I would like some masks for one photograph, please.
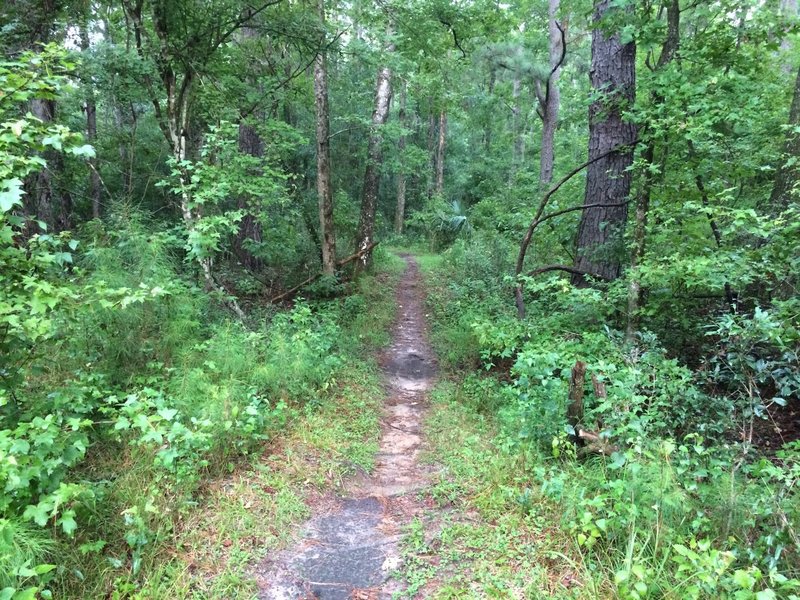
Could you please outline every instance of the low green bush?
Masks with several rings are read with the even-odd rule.
[[[800,598],[800,548],[795,527],[800,514],[798,443],[785,446],[774,458],[760,457],[751,444],[753,424],[769,417],[768,409],[797,396],[797,312],[779,300],[770,310],[754,309],[750,314],[721,314],[702,342],[714,348],[703,368],[694,371],[670,354],[655,333],[642,331],[631,345],[613,326],[625,296],[622,283],[605,289],[575,289],[560,277],[526,282],[527,320],[519,321],[514,314],[510,283],[497,271],[480,267],[491,262],[492,249],[479,243],[464,249],[456,243],[441,262],[431,267],[433,334],[449,341],[469,339],[473,365],[446,360],[451,369],[469,368],[452,397],[461,405],[492,420],[497,428],[493,449],[518,460],[523,473],[497,485],[510,487],[521,512],[530,512],[539,496],[559,507],[562,534],[571,541],[595,589],[611,589],[618,598]],[[576,446],[567,415],[571,371],[578,360],[586,364],[581,425],[598,438],[586,447]]]

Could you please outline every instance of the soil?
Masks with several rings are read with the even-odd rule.
[[[382,599],[401,589],[399,581],[390,579],[402,562],[399,545],[403,529],[427,508],[417,494],[429,484],[432,473],[418,461],[423,444],[421,426],[426,404],[427,391],[432,387],[436,373],[436,362],[427,338],[424,291],[418,265],[411,255],[402,255],[407,266],[396,292],[398,313],[392,330],[392,342],[380,360],[387,394],[383,412],[380,448],[373,473],[354,478],[346,484],[344,495],[317,506],[317,513],[303,527],[296,545],[267,559],[255,569],[260,598],[272,600],[309,600]]]

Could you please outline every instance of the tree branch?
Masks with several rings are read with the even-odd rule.
[[[288,84],[299,76],[312,66],[317,57],[320,52],[326,52],[346,33],[347,29],[338,32],[331,41],[314,53],[311,59],[305,63],[260,96],[257,101],[252,104],[245,110],[240,112],[240,118],[244,119],[253,114],[258,108],[263,101],[267,97]]]
[[[522,240],[515,268],[515,277],[519,277],[523,270],[525,257],[533,235],[534,231],[543,220],[542,216],[551,197],[566,183],[577,174],[592,164],[608,156],[625,148],[632,147],[640,143],[638,139],[629,144],[620,145],[591,159],[576,167],[555,184],[543,197],[531,223]],[[525,312],[522,290],[522,283],[518,281],[515,290],[515,300],[520,320],[524,318]],[[575,210],[591,207],[586,205]]]
[[[440,17],[439,21],[449,29],[452,34],[456,48],[462,53],[462,58],[467,59],[467,54],[461,45],[458,38],[457,33],[454,27],[447,21]]]
[[[276,303],[286,299],[292,297],[304,287],[321,277],[323,273],[321,272],[308,278],[294,287],[274,297],[269,300],[270,303]],[[370,251],[380,243],[376,241],[370,244],[366,247],[351,255],[336,262],[337,267],[342,267],[359,258]]]
[[[552,79],[554,75],[562,65],[566,55],[566,34],[560,23],[557,21],[553,21],[561,34],[561,44],[562,50],[560,58],[552,68],[546,80],[545,93],[545,105],[549,99]]]
[[[551,197],[566,183],[573,177],[592,164],[610,155],[623,149],[637,145],[641,140],[636,140],[629,144],[620,145],[587,161],[576,167],[555,184],[543,197],[531,223],[522,241],[515,269],[515,275],[519,275],[523,269],[524,259],[534,231],[538,224]]]
[[[607,280],[609,279],[597,274],[579,269],[571,266],[559,264],[553,264],[534,269],[527,274],[531,277],[541,274],[554,271],[563,271],[572,274]]]

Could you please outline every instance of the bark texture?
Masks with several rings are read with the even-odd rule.
[[[447,124],[447,116],[446,111],[442,110],[439,115],[438,132],[438,139],[436,149],[436,175],[434,193],[440,196],[443,192],[444,186],[445,157]]]
[[[380,182],[380,172],[382,164],[382,128],[388,120],[390,104],[392,95],[391,78],[391,71],[388,67],[384,67],[379,70],[376,84],[375,107],[372,116],[372,124],[368,143],[367,162],[364,178],[360,219],[357,234],[356,251],[362,251],[368,248],[373,242],[375,219]],[[361,267],[366,268],[371,263],[371,252],[364,252],[359,261]]]
[[[560,0],[549,0],[548,7],[549,51],[550,74],[542,94],[541,86],[536,87],[540,105],[540,115],[542,122],[542,135],[540,147],[540,186],[543,190],[552,181],[555,157],[554,145],[560,105],[560,94],[558,83],[565,51],[565,31],[559,27],[557,19],[560,6]]]
[[[321,248],[322,270],[324,275],[331,275],[335,273],[336,261],[335,236],[333,218],[333,200],[331,180],[329,107],[328,102],[327,53],[323,50],[317,54],[314,63],[314,84],[316,119],[317,181],[318,204]],[[324,0],[319,0],[318,5],[319,16],[324,26],[325,18],[325,7]]]
[[[404,225],[404,221],[406,198],[406,177],[404,161],[404,154],[406,146],[406,137],[404,132],[407,124],[406,109],[407,86],[405,84],[401,90],[400,99],[400,105],[398,117],[402,131],[398,141],[398,149],[400,165],[397,175],[397,199],[394,228],[397,235],[402,234]]]
[[[786,136],[783,149],[783,156],[775,177],[771,198],[771,204],[778,208],[786,208],[791,200],[793,192],[797,194],[796,188],[800,185],[800,166],[797,162],[789,165],[787,161],[791,158],[796,158],[800,163],[800,135],[794,131],[800,124],[800,69],[798,69],[795,81],[793,96],[788,122],[790,128]]]
[[[84,78],[86,129],[88,143],[95,146],[97,138],[97,109],[94,97],[94,88],[88,73]],[[89,194],[91,202],[93,218],[100,219],[102,210],[101,197],[101,182],[96,158],[88,159],[89,170]],[[82,20],[80,27],[80,46],[83,53],[88,52],[90,48],[89,27],[89,21],[91,6],[87,1],[81,16]]]
[[[635,65],[636,49],[634,43],[622,44],[619,32],[608,32],[603,26],[603,18],[612,10],[613,0],[599,0],[595,2],[590,79],[596,99],[589,107],[589,159],[602,155],[615,148],[621,148],[590,164],[587,173],[584,204],[618,205],[588,209],[583,212],[578,232],[575,268],[607,280],[617,279],[621,270],[622,235],[627,217],[627,207],[624,203],[630,193],[631,175],[629,169],[633,160],[633,144],[637,136],[636,125],[623,119],[623,112],[633,103],[635,96]],[[573,285],[587,286],[586,277],[580,273],[572,276]]]

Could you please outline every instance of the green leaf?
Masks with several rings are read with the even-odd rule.
[[[34,572],[38,575],[42,575],[48,573],[52,571],[57,567],[53,564],[40,564],[33,568]]]
[[[78,147],[73,147],[69,149],[70,153],[76,156],[83,156],[89,158],[94,158],[96,155],[94,148],[90,145],[86,144]]]
[[[43,500],[36,505],[29,505],[25,510],[23,514],[23,518],[34,521],[38,525],[41,527],[45,526],[49,520],[52,509],[52,503]]]
[[[74,511],[66,511],[59,521],[63,531],[67,536],[72,537],[74,533],[77,529],[77,523],[74,518]]]
[[[21,199],[24,193],[22,188],[23,182],[17,178],[7,180],[2,183],[2,190],[0,190],[0,212],[4,213],[10,211],[14,206],[23,204],[22,203]]]
[[[745,570],[740,569],[735,571],[733,578],[735,583],[739,588],[747,590],[751,590],[755,583],[755,580],[749,572]]]
[[[158,410],[158,415],[162,417],[165,421],[171,421],[175,416],[178,412],[177,409],[171,409],[163,408]]]
[[[62,150],[62,140],[60,135],[54,135],[56,134],[47,136],[42,139],[42,144],[46,146],[50,146],[58,150]]]

